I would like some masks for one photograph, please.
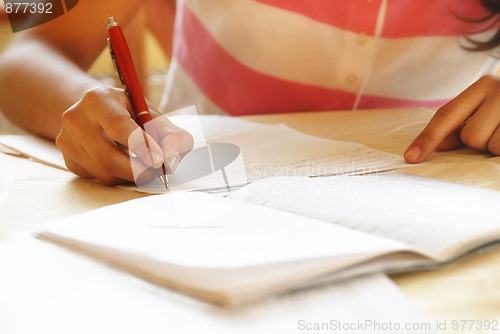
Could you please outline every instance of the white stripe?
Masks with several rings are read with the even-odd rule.
[[[337,68],[342,68],[341,64],[351,64],[350,58],[344,50],[357,47],[355,34],[350,33],[344,34],[340,30],[307,18],[301,15],[278,9],[257,2],[245,0],[218,0],[202,1],[188,0],[189,7],[200,19],[221,46],[237,60],[258,72],[267,73],[279,78],[307,84],[315,84],[326,87],[338,87],[340,82],[344,83],[338,88],[355,91],[360,87],[351,87],[347,84]],[[335,62],[338,66],[326,66]]]
[[[497,67],[497,61],[488,55],[468,52],[460,48],[456,37],[426,37],[387,39],[357,35],[313,20],[299,14],[279,9],[250,0],[213,0],[207,1],[185,0],[187,5],[199,18],[224,49],[240,62],[259,72],[266,73],[281,79],[351,92],[387,97],[422,100],[451,98],[484,73],[492,72]],[[381,10],[377,24],[377,30],[379,34],[385,11]],[[373,64],[373,71],[365,66],[362,64]]]
[[[459,46],[456,38],[428,38],[401,39],[394,41],[381,40],[380,51],[375,60],[374,67],[378,69],[373,75],[365,91],[366,94],[418,100],[443,99],[453,97],[485,73],[495,73],[499,61],[484,53],[476,53],[465,51]]]

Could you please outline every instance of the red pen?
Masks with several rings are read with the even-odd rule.
[[[123,88],[129,97],[138,123],[142,129],[146,131],[144,125],[152,119],[148,106],[143,94],[131,55],[126,40],[120,27],[113,17],[108,18],[108,24],[107,28],[109,36],[107,40],[109,49],[115,68],[117,75],[121,82]],[[168,180],[165,165],[162,163],[160,179],[168,190]],[[148,133],[157,143],[159,138],[153,128],[149,129]],[[150,150],[150,144],[145,136],[146,147]]]

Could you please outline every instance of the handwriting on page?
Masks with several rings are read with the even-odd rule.
[[[224,177],[222,177],[220,171],[192,181],[170,186],[174,190],[197,190],[224,191],[238,188],[250,182],[273,176],[305,176],[312,177],[336,175],[351,175],[364,174],[409,167],[400,156],[376,150],[358,143],[332,140],[308,135],[295,130],[284,125],[272,125],[228,135],[209,138],[210,145],[219,145],[225,143],[239,148],[241,155],[223,169]],[[175,180],[176,176],[172,175],[171,180]]]
[[[400,156],[379,151],[358,143],[338,141],[312,136],[299,132],[283,125],[278,125],[258,130],[220,139],[238,145],[241,149],[248,179],[255,180],[271,176],[321,176],[345,174],[363,174],[399,168],[408,166]]]
[[[403,163],[400,157],[395,156],[374,150],[368,147],[358,147],[358,148],[337,152],[325,152],[325,154],[317,156],[306,156],[302,159],[297,161],[276,161],[271,165],[257,162],[250,164],[249,169],[250,175],[257,179],[264,177],[275,176],[323,176],[353,174],[365,174],[393,168],[398,168]]]

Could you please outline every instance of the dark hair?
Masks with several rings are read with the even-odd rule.
[[[498,28],[500,21],[500,0],[479,0],[485,9],[486,8],[489,13],[485,16],[480,18],[475,19],[471,19],[461,18],[467,22],[476,23],[488,23],[488,26],[480,32],[485,31],[493,27],[497,27],[495,34],[488,39],[483,41],[477,40],[472,38],[468,36],[465,37],[470,45],[466,46],[462,46],[466,49],[472,51],[495,51],[500,56],[500,29]]]

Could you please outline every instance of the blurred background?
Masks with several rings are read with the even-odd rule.
[[[141,82],[144,93],[146,97],[154,106],[158,107],[163,92],[166,74],[169,63],[169,58],[157,39],[146,23],[150,19],[151,13],[145,9],[138,12],[136,16],[124,30]],[[109,52],[106,47],[88,72],[91,75],[106,84],[120,87],[120,84],[116,76]],[[4,1],[0,1],[0,55],[8,45],[14,35],[11,29],[8,17],[5,11]],[[14,125],[4,117],[0,111],[0,133],[26,133]],[[175,11],[174,7],[167,9]],[[103,23],[104,28],[107,23]]]
[[[130,24],[124,31],[131,50],[138,73],[141,79],[144,92],[147,98],[156,106],[158,106],[163,92],[164,83],[169,61],[168,57],[161,47],[154,35],[145,25],[147,12],[144,10],[139,12]],[[105,49],[89,71],[91,75],[107,84],[118,85],[111,60],[107,49]],[[4,2],[0,0],[0,54],[14,35],[11,30],[8,18],[5,12]]]

